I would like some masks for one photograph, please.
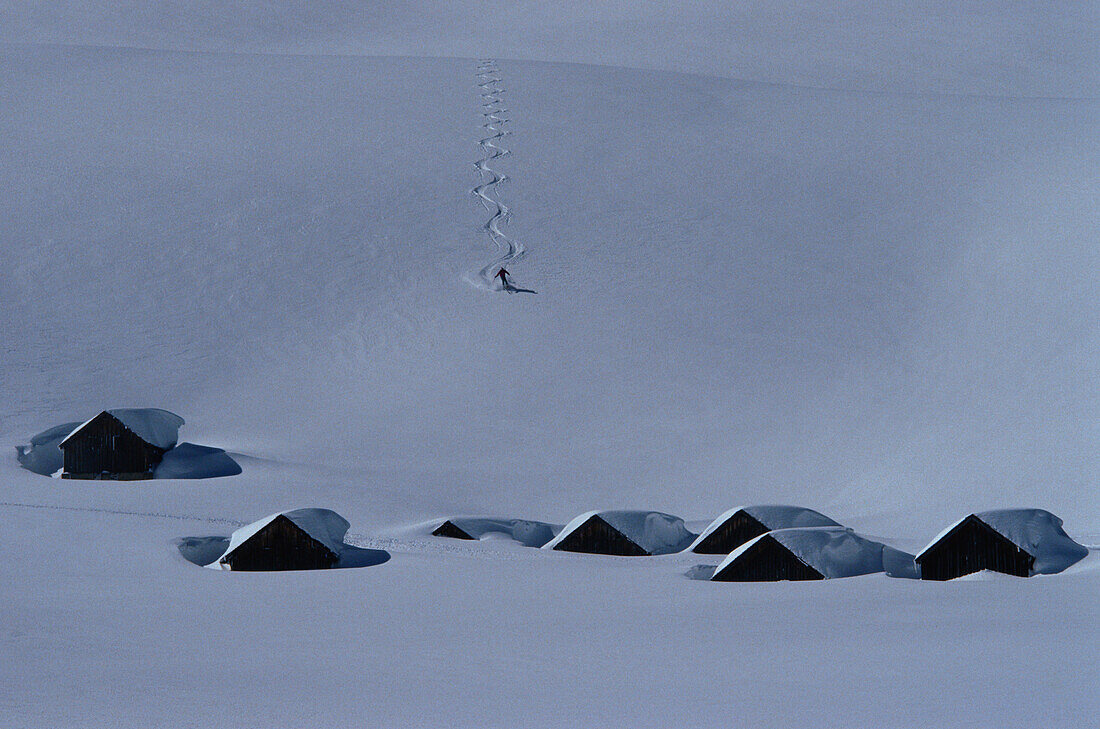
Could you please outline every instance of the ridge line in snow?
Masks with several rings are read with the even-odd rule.
[[[562,65],[676,75],[725,81],[736,84],[819,92],[903,98],[928,98],[1034,102],[1071,102],[1100,103],[1100,96],[1035,94],[1003,94],[975,91],[948,91],[896,90],[820,85],[717,74],[690,70],[586,61],[528,57],[494,59],[524,63]],[[222,56],[254,56],[288,58],[402,59],[421,60],[476,61],[480,59],[464,56],[412,54],[360,53],[343,51],[254,49],[248,50],[186,48],[100,43],[71,43],[47,41],[21,42],[0,42],[0,52],[17,49],[44,48],[96,51],[131,51],[151,53]]]

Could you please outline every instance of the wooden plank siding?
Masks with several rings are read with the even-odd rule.
[[[166,451],[145,441],[126,427],[123,423],[106,411],[91,420],[60,446],[63,453],[63,478],[130,480],[152,478],[153,472]]]
[[[324,569],[333,567],[338,560],[338,555],[285,517],[281,514],[220,560],[234,571],[270,571]]]
[[[614,528],[598,515],[593,515],[554,547],[555,550],[621,556],[649,556],[648,552]]]
[[[728,554],[747,542],[760,535],[771,531],[759,521],[741,509],[732,515],[719,527],[693,548],[693,552],[703,554]]]
[[[1021,577],[1029,577],[1035,558],[979,519],[976,515],[970,515],[915,559],[921,570],[921,579],[943,581],[986,570],[990,570]]]
[[[757,582],[766,581],[800,581],[825,579],[822,574],[804,562],[788,549],[769,535],[761,538],[722,570],[713,575],[712,580],[717,581]]]

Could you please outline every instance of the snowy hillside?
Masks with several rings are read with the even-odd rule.
[[[559,525],[587,510],[653,510],[681,516],[696,533],[734,504],[789,503],[815,508],[872,539],[915,553],[945,526],[972,512],[1019,507],[1050,509],[1078,543],[1100,545],[1100,274],[1100,65],[1093,50],[1096,6],[981,3],[698,3],[677,12],[644,0],[592,10],[521,1],[497,8],[456,0],[436,3],[195,3],[168,11],[141,3],[82,3],[78,9],[0,3],[0,228],[5,256],[0,269],[0,503],[5,665],[0,671],[0,726],[237,726],[242,721],[455,726],[730,724],[882,726],[1084,726],[1100,707],[1097,618],[1095,553],[1061,575],[930,584],[871,575],[819,584],[710,584],[684,574],[723,559],[683,553],[633,561],[529,549],[509,540],[461,541],[428,537],[422,525],[473,513]],[[226,450],[242,473],[224,478],[127,482],[58,481],[21,468],[14,448],[53,426],[83,422],[105,408],[164,407],[187,420],[179,439]],[[301,507],[331,508],[352,523],[347,542],[392,556],[376,566],[318,574],[231,574],[199,569],[179,553],[179,539],[221,537],[268,514]],[[478,277],[516,243],[525,254],[506,263],[516,285],[538,294],[504,294]],[[751,686],[731,703],[714,686]]]

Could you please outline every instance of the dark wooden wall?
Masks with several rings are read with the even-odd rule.
[[[763,537],[722,570],[712,576],[713,581],[796,581],[825,579],[822,574],[805,563],[769,535]]]
[[[102,413],[88,423],[62,446],[64,464],[63,477],[85,479],[133,479],[150,478],[166,451],[145,441],[124,426],[119,420],[107,413]]]
[[[336,564],[339,556],[326,547],[281,514],[222,559],[233,571],[270,571],[320,569],[330,568]]]
[[[970,515],[917,558],[922,579],[943,581],[985,570],[991,570],[1015,576],[1029,577],[1035,558],[974,516]]]
[[[611,526],[598,515],[594,515],[555,546],[554,549],[564,551],[622,556],[649,556],[648,552]]]
[[[728,554],[752,539],[770,530],[753,517],[742,510],[739,510],[732,515],[717,529],[700,542],[692,551],[701,554]]]

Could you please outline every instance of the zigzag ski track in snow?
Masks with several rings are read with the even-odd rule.
[[[476,70],[482,103],[480,109],[485,122],[481,125],[487,134],[478,141],[483,156],[474,163],[482,181],[470,191],[479,200],[490,217],[482,226],[493,245],[497,257],[474,274],[466,277],[472,285],[485,290],[501,290],[495,279],[497,270],[521,259],[526,255],[524,246],[501,230],[500,226],[510,218],[510,210],[500,199],[499,188],[509,177],[489,165],[495,161],[509,154],[510,150],[503,146],[503,141],[510,133],[505,127],[509,120],[503,100],[504,88],[499,69],[495,61],[487,59],[479,62]]]

